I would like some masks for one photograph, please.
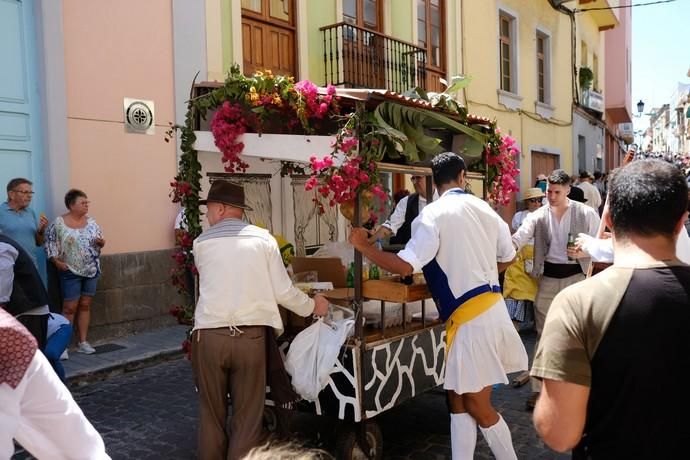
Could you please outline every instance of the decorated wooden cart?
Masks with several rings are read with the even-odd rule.
[[[357,226],[371,219],[390,211],[383,206],[389,197],[382,180],[384,174],[430,175],[428,160],[441,151],[452,150],[465,156],[471,166],[470,178],[471,191],[493,201],[502,203],[514,189],[516,147],[510,138],[502,137],[493,121],[468,115],[449,95],[463,84],[451,85],[444,95],[427,95],[419,91],[406,95],[374,90],[319,89],[307,82],[294,83],[290,79],[263,74],[245,78],[234,71],[224,84],[204,85],[190,101],[187,124],[182,127],[180,172],[173,183],[173,197],[185,206],[185,222],[190,235],[182,242],[177,257],[181,270],[193,266],[189,249],[192,238],[201,232],[198,204],[202,178],[198,152],[221,152],[226,170],[236,174],[226,180],[231,180],[248,167],[244,160],[252,157],[281,162],[281,172],[308,176],[300,183],[313,197],[310,205],[322,212],[333,206],[352,209],[351,222]],[[341,419],[336,452],[340,458],[381,458],[384,442],[374,417],[442,383],[445,369],[445,325],[427,315],[435,307],[422,276],[415,275],[411,285],[393,276],[364,280],[362,254],[354,252],[354,287],[335,289],[325,293],[333,303],[354,309],[356,330],[343,348],[326,385],[315,402],[299,401],[293,409]],[[287,321],[286,332],[280,339],[282,352],[287,352],[293,337],[306,324]],[[364,321],[364,301],[379,303],[378,322]],[[422,303],[417,320],[410,320],[407,308],[412,302]],[[180,319],[190,318],[194,306],[180,306],[175,313]],[[303,256],[305,245],[295,220],[295,242]],[[266,416],[269,422],[276,417],[268,391]],[[386,317],[393,313],[401,318],[399,324],[387,326]],[[204,119],[211,119],[211,131],[202,131]],[[431,180],[427,181],[427,196],[431,197]]]

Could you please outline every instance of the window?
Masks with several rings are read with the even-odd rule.
[[[581,43],[581,67],[588,67],[588,49],[587,45],[583,40]]]
[[[518,83],[518,46],[517,42],[518,36],[517,17],[513,14],[507,12],[503,10],[499,10],[499,44],[499,87],[500,91],[517,95],[519,86]]]
[[[417,20],[418,46],[427,50],[428,60],[429,66],[441,69],[444,68],[444,51],[443,47],[444,23],[444,18],[442,0],[417,0]]]
[[[270,69],[275,74],[296,76],[296,32],[294,0],[242,0],[242,40],[243,70],[247,75],[251,75],[255,72]]]
[[[499,38],[500,60],[500,86],[501,90],[515,93],[515,81],[513,69],[514,62],[513,57],[514,48],[513,25],[514,18],[511,17],[501,12],[499,15]]]
[[[598,60],[598,56],[595,54],[593,54],[592,68],[593,76],[594,76],[593,81],[593,88],[595,91],[599,91],[598,76],[599,65]]]
[[[540,32],[537,32],[536,39],[537,73],[537,101],[544,104],[550,104],[550,37],[544,33]]]
[[[376,31],[382,31],[381,8],[383,3],[376,0],[343,0],[343,18],[346,23]]]
[[[426,51],[425,56],[425,69],[426,78],[425,89],[428,91],[440,92],[444,91],[445,87],[439,80],[447,78],[446,72],[445,51],[445,0],[417,0],[417,19],[417,45]]]

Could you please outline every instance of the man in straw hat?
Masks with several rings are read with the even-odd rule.
[[[199,417],[198,458],[203,459],[239,459],[253,447],[261,443],[263,434],[262,419],[267,381],[267,346],[274,338],[267,334],[281,335],[283,329],[278,304],[302,316],[313,314],[323,317],[328,311],[328,302],[324,296],[316,295],[313,300],[293,285],[284,267],[277,243],[268,231],[242,221],[244,211],[252,209],[245,204],[244,188],[226,181],[216,181],[211,186],[207,199],[199,202],[207,206],[207,217],[210,227],[194,241],[193,248],[196,266],[199,273],[199,297],[196,308],[192,338],[192,363],[200,400]],[[229,440],[225,430],[229,392],[233,408],[230,426],[232,435]],[[276,388],[270,381],[272,394]]]

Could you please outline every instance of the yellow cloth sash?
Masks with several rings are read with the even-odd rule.
[[[470,321],[486,311],[502,298],[501,293],[486,292],[472,298],[460,305],[446,322],[446,354],[448,354],[457,332],[461,325]]]

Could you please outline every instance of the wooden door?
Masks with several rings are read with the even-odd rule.
[[[383,28],[382,11],[382,0],[343,0],[343,19],[345,23],[355,27],[343,27],[343,53],[345,80],[353,86],[381,89],[385,88],[385,54],[382,32]]]
[[[33,182],[33,189],[35,193],[30,206],[38,213],[46,210],[45,160],[43,146],[42,104],[39,90],[41,79],[37,49],[36,1],[32,0],[0,0],[0,62],[3,66],[0,72],[0,182],[4,198],[5,186],[12,178],[23,177]],[[41,275],[45,279],[45,252],[41,249],[35,249],[32,254],[37,258]]]
[[[288,75],[297,76],[296,59],[296,53],[294,0],[242,0],[242,37],[244,74],[250,75],[257,71],[271,70],[275,75]]]
[[[559,156],[543,152],[533,151],[531,152],[532,164],[532,174],[530,186],[531,188],[536,181],[536,177],[540,174],[550,175],[551,172],[559,167]]]

